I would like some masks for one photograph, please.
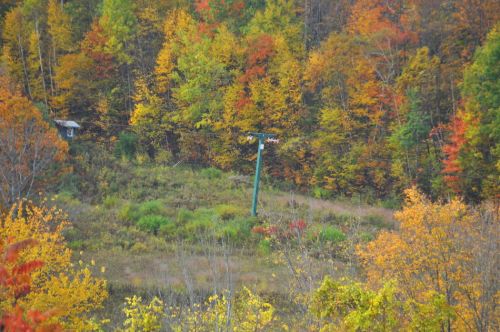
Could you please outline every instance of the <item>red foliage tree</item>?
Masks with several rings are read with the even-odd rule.
[[[250,41],[247,51],[247,65],[244,74],[239,77],[239,81],[244,84],[248,84],[252,81],[266,76],[267,70],[267,62],[275,54],[274,48],[273,37],[267,34],[263,34],[258,37]],[[247,105],[252,103],[248,95],[245,91],[240,91],[240,97],[236,102],[236,109],[243,110]]]
[[[198,25],[199,32],[203,35],[212,36],[222,21],[229,19],[235,19],[240,18],[245,6],[245,2],[241,0],[196,0],[194,4],[195,11],[199,16],[201,20]]]
[[[443,161],[443,168],[442,172],[448,187],[456,193],[461,193],[460,184],[460,175],[463,170],[460,164],[459,156],[463,146],[466,142],[466,133],[468,128],[468,124],[463,118],[463,114],[459,113],[454,116],[448,127],[450,132],[449,143],[443,147],[443,151],[446,157]]]
[[[98,21],[94,21],[92,25],[91,30],[87,32],[81,46],[83,53],[94,61],[96,79],[106,79],[112,77],[116,69],[114,63],[114,57],[105,48],[109,38],[106,36],[102,27]]]

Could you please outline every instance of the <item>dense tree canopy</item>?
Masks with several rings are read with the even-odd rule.
[[[337,1],[311,0],[304,3],[290,0],[252,1],[186,0],[168,1],[115,0],[51,1],[4,1],[1,6],[3,62],[9,75],[21,86],[26,96],[53,116],[70,116],[85,123],[86,136],[113,141],[120,131],[136,131],[140,150],[152,158],[168,154],[175,159],[249,172],[255,151],[245,138],[248,131],[267,131],[278,135],[282,142],[264,152],[274,159],[267,169],[270,174],[327,195],[366,195],[384,198],[399,194],[412,183],[433,197],[456,192],[475,202],[498,194],[498,112],[498,74],[498,23],[500,9],[498,1],[456,1],[444,4],[439,1]]]

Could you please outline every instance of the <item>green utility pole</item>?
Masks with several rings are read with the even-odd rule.
[[[262,166],[262,151],[264,148],[264,144],[265,140],[274,138],[275,136],[274,134],[256,133],[250,133],[249,140],[255,137],[259,139],[258,145],[258,149],[256,169],[255,177],[254,182],[254,187],[252,201],[252,206],[251,215],[256,217],[257,213],[257,207],[258,197],[260,178],[260,174]]]

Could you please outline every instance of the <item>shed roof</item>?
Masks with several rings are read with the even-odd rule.
[[[57,124],[63,127],[70,128],[80,128],[80,125],[75,122],[76,121],[66,120],[55,120],[56,124]]]

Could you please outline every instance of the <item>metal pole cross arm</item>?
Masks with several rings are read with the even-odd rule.
[[[259,139],[258,146],[257,161],[256,166],[256,170],[254,182],[254,186],[252,200],[252,206],[251,215],[256,217],[257,213],[257,208],[258,196],[260,180],[260,175],[262,164],[262,151],[264,148],[264,142],[269,139],[273,140],[274,143],[278,141],[272,139],[276,136],[275,134],[261,133],[250,133],[248,137],[251,139],[255,137]]]

